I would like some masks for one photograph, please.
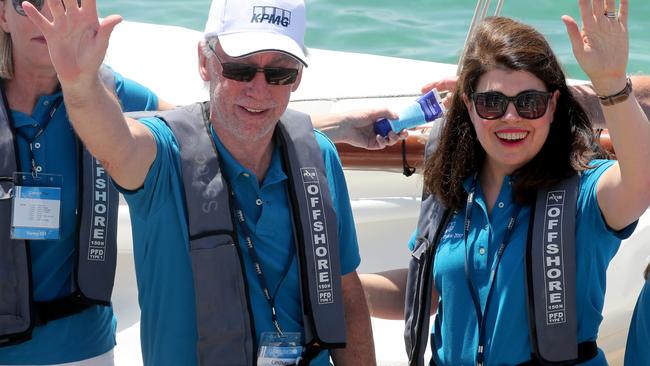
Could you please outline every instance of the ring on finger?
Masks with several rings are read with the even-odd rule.
[[[615,19],[617,18],[617,14],[616,11],[614,11],[606,10],[604,14],[607,18],[611,19]]]

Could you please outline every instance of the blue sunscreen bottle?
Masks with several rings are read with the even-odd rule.
[[[419,97],[407,107],[399,114],[400,118],[395,120],[383,118],[377,120],[374,124],[374,130],[376,134],[386,137],[391,130],[397,133],[404,129],[411,128],[429,122],[434,121],[444,116],[445,110],[440,97],[436,89],[434,89]]]

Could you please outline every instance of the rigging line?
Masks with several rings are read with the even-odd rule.
[[[496,16],[500,16],[500,14],[502,10],[505,0],[499,0],[494,14]]]
[[[462,68],[462,64],[466,55],[467,44],[470,40],[475,32],[477,24],[486,17],[490,4],[491,0],[478,0],[466,38],[465,42],[465,46],[460,57],[457,67],[456,76],[460,75]],[[494,16],[499,16],[502,10],[505,0],[499,0],[497,4],[495,9]]]
[[[461,54],[457,67],[456,75],[460,75],[461,70],[462,68],[462,64],[464,60],[466,53],[466,46],[471,38],[474,32],[476,24],[483,18],[479,15],[484,7],[485,0],[478,0],[468,31],[465,42],[465,46]]]
[[[491,0],[487,0],[484,5],[482,13],[481,19],[483,19],[488,16],[487,15]]]

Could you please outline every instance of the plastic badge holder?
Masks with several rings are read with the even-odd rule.
[[[13,178],[14,186],[12,190],[12,214],[10,235],[11,239],[34,240],[58,240],[60,236],[61,199],[63,178],[61,175],[51,174],[14,173]]]
[[[397,133],[404,129],[411,128],[429,122],[435,121],[443,117],[445,113],[445,109],[440,96],[435,88],[429,92],[419,97],[401,112],[399,119],[394,120],[383,118],[376,121],[374,125],[374,130],[376,134],[386,137],[391,130]]]
[[[283,335],[275,332],[263,332],[261,335],[260,344],[258,352],[258,359],[257,366],[272,366],[281,365],[285,366],[292,365],[297,365],[300,361],[303,349],[301,345],[302,336],[300,332],[285,332]]]

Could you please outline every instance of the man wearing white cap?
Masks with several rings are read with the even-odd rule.
[[[304,44],[305,9],[303,0],[215,0],[212,4],[203,40],[199,45],[199,73],[210,86],[210,101],[136,120],[124,117],[114,97],[104,88],[97,75],[112,30],[121,20],[120,16],[108,16],[99,24],[94,1],[50,0],[52,23],[29,4],[24,3],[25,12],[44,34],[59,77],[72,123],[87,148],[102,162],[127,199],[131,213],[140,308],[142,351],[145,365],[278,365],[300,364],[328,365],[330,351],[335,364],[370,365],[375,363],[370,322],[365,299],[356,271],[360,260],[348,194],[338,156],[331,141],[312,129],[308,116],[287,110],[290,94],[299,86],[303,67],[307,66]]]

